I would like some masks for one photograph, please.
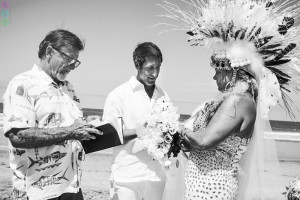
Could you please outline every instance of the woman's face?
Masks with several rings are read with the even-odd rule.
[[[216,79],[216,83],[218,87],[218,90],[222,92],[223,91],[225,90],[226,86],[232,79],[232,72],[234,71],[230,70],[225,70],[215,69],[215,74],[213,78],[215,81]]]

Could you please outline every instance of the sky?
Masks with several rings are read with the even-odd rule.
[[[189,114],[201,103],[218,95],[216,84],[213,79],[214,71],[209,64],[209,55],[203,47],[191,47],[187,41],[188,37],[184,31],[169,31],[161,34],[168,26],[153,26],[167,19],[157,16],[165,12],[158,4],[163,0],[31,0],[7,0],[10,5],[8,18],[10,23],[6,26],[0,25],[0,96],[2,96],[8,83],[15,75],[31,69],[34,63],[38,61],[37,51],[39,45],[49,31],[59,28],[64,28],[74,33],[86,42],[85,49],[79,56],[81,63],[80,67],[69,74],[68,79],[73,85],[84,107],[102,109],[108,93],[116,87],[126,81],[132,76],[136,76],[137,72],[132,61],[132,53],[138,43],[149,41],[154,43],[161,49],[163,56],[163,61],[157,84],[167,92],[181,114]],[[278,105],[270,112],[270,119],[290,121],[285,111]],[[293,94],[296,104],[300,105],[300,97]],[[300,116],[298,112],[296,121],[300,121]]]

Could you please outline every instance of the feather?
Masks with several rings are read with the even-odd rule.
[[[290,61],[290,59],[287,59],[283,60],[273,60],[265,61],[264,64],[266,67],[277,65],[281,65],[286,63]]]
[[[227,38],[226,40],[227,37],[225,33],[223,28],[221,28],[221,35],[224,42],[226,42]]]
[[[241,31],[242,30],[239,30],[235,32],[235,34],[234,38],[237,39],[238,36]]]
[[[213,36],[216,37],[220,38],[220,34],[217,30],[213,30]]]
[[[258,48],[262,47],[263,46],[269,42],[273,37],[274,36],[268,36],[264,37],[260,39],[259,39],[255,42],[255,46]]]
[[[248,38],[251,36],[256,27],[256,25],[254,26],[253,27],[249,33],[247,37]]]
[[[260,50],[259,53],[265,55],[276,55],[277,53],[277,51],[275,50]]]
[[[275,60],[279,60],[280,59],[285,55],[291,51],[296,47],[296,44],[294,43],[290,43],[285,49],[281,50],[278,54],[274,59]]]
[[[268,3],[267,1],[266,8],[267,8],[271,7],[273,4],[270,0]]]
[[[260,26],[256,32],[255,32],[254,36],[253,36],[248,40],[250,41],[254,40],[261,32],[261,31],[262,30]]]
[[[280,75],[281,77],[290,78],[292,77],[282,71],[276,68],[272,67],[268,67],[268,69],[272,71],[275,75]]]
[[[194,33],[192,31],[189,31],[185,33],[189,35],[191,36],[194,36]]]
[[[280,46],[283,44],[278,44],[280,43],[277,44],[267,45],[260,48],[264,50],[265,49],[272,49]],[[280,50],[281,50],[281,49],[280,48]],[[276,51],[277,51],[277,50],[276,49]]]
[[[288,29],[290,29],[294,24],[294,18],[290,17],[284,17],[282,24],[278,25],[279,26],[278,31],[281,35],[285,35],[287,33]]]
[[[241,40],[243,40],[245,37],[246,31],[247,33],[247,28],[243,29],[243,30],[241,34],[240,39]]]

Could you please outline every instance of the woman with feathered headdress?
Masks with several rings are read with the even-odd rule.
[[[161,6],[167,11],[166,17],[172,18],[181,23],[174,29],[186,30],[191,37],[189,41],[194,46],[206,46],[211,52],[211,65],[216,71],[214,78],[222,95],[211,101],[206,102],[196,110],[190,119],[185,122],[182,137],[185,143],[191,147],[185,173],[185,199],[212,199],[216,200],[253,199],[264,199],[262,176],[264,170],[262,121],[267,118],[271,108],[279,103],[281,99],[290,116],[294,118],[292,99],[287,95],[290,91],[289,86],[293,86],[294,91],[299,92],[299,84],[296,77],[300,75],[300,53],[297,43],[299,43],[299,24],[295,23],[299,18],[300,4],[297,0],[284,1],[258,0],[205,0],[191,1],[182,0],[191,8],[185,11],[172,3],[166,2]]]

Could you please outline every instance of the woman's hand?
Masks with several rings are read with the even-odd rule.
[[[188,132],[184,132],[180,133],[180,139],[179,144],[182,150],[182,151],[187,152],[189,152],[191,150],[191,146],[188,142],[186,137],[186,133]]]

